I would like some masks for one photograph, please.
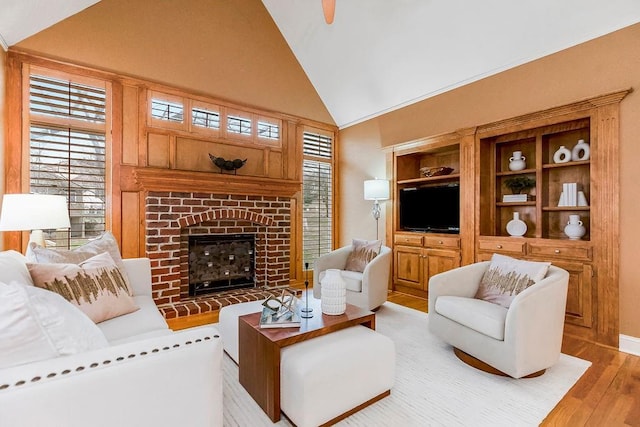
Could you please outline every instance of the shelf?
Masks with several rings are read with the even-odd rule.
[[[496,206],[499,207],[505,207],[524,206],[534,206],[536,205],[536,201],[528,201],[526,202],[496,202]]]
[[[460,180],[460,173],[455,174],[443,175],[439,176],[429,177],[418,178],[410,179],[400,180],[396,183],[399,185],[406,184],[415,184],[433,182],[440,182],[450,180]]]
[[[550,206],[546,207],[543,207],[542,210],[545,211],[553,211],[557,212],[566,211],[588,211],[590,210],[590,206]]]
[[[590,164],[590,160],[586,160],[582,161],[572,161],[564,163],[551,163],[542,165],[543,169],[551,169],[556,168],[571,167],[575,166],[588,165]]]
[[[514,171],[506,171],[496,172],[496,176],[511,176],[518,175],[531,174],[535,174],[537,170],[533,169],[522,169],[524,170]]]

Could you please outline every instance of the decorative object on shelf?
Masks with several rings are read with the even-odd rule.
[[[247,159],[242,160],[242,159],[227,160],[221,157],[216,157],[209,153],[209,156],[214,165],[220,168],[220,172],[227,171],[233,171],[235,175],[238,169],[245,165]]]
[[[564,229],[564,233],[572,240],[579,240],[585,235],[586,231],[585,227],[584,227],[579,215],[569,215],[569,220],[567,224]]]
[[[522,152],[520,151],[514,151],[512,157],[510,157],[508,166],[511,171],[517,171],[522,170],[526,168],[526,157],[522,156]]]
[[[572,150],[572,161],[588,160],[590,157],[590,147],[588,143],[586,143],[584,139],[579,139],[577,144]]]
[[[586,203],[586,197],[584,197],[584,193],[582,191],[578,192],[578,183],[563,183],[563,187],[558,204],[559,207],[568,206],[579,206],[579,193],[581,193],[585,203]],[[586,205],[580,205],[585,207]]]
[[[332,315],[342,315],[346,310],[346,283],[342,277],[340,269],[329,269],[325,271],[325,275],[321,281],[321,307],[323,314]]]
[[[528,176],[516,176],[505,179],[504,185],[511,190],[513,194],[520,194],[524,190],[535,187],[536,182],[535,179]]]
[[[527,194],[504,194],[502,200],[505,203],[526,202],[530,200],[530,196]]]
[[[379,202],[380,201],[388,200],[390,195],[389,186],[389,180],[377,179],[364,181],[364,200],[373,200],[374,204],[372,210],[372,214],[376,222],[376,239],[378,239],[378,221],[381,214],[381,210]]]
[[[506,226],[506,229],[509,235],[513,237],[523,237],[527,230],[527,226],[525,222],[520,219],[518,212],[513,212],[513,219],[508,222]]]
[[[452,173],[454,169],[449,167],[423,167],[419,169],[420,173],[420,174],[426,177],[431,177],[448,175]]]
[[[578,191],[578,206],[589,206],[585,195],[583,191]]]
[[[564,146],[560,146],[560,147],[554,154],[553,159],[555,163],[565,163],[570,161],[572,157],[572,155],[571,151]]]

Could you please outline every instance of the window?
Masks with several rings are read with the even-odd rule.
[[[178,103],[154,98],[151,104],[151,112],[152,118],[160,120],[181,123],[183,122],[184,113],[184,109],[183,105]]]
[[[262,121],[258,121],[258,138],[264,138],[268,139],[277,140],[280,138],[279,129],[279,125]]]
[[[211,129],[220,129],[220,115],[218,112],[210,111],[200,108],[192,108],[192,124],[195,126]]]
[[[333,178],[332,155],[332,138],[323,134],[308,132],[303,132],[303,139],[303,222],[303,262],[313,266],[316,259],[332,250],[333,210]]]
[[[106,186],[105,182],[106,150],[107,95],[104,83],[96,82],[96,86],[34,73],[30,75],[29,100],[30,123],[29,128],[30,191],[34,193],[64,195],[68,201],[71,229],[67,231],[45,230],[45,238],[57,246],[68,248],[78,246],[93,238],[98,237],[105,229],[106,207]]]
[[[252,132],[252,122],[250,118],[243,118],[239,116],[235,116],[229,115],[227,118],[227,131],[232,133],[251,136]]]

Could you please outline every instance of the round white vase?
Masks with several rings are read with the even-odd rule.
[[[508,222],[506,226],[506,229],[509,235],[513,237],[521,237],[525,234],[527,230],[527,226],[525,222],[520,219],[518,212],[513,212],[513,219]]]
[[[339,269],[329,269],[325,271],[325,275],[321,281],[321,309],[323,314],[332,315],[342,315],[346,310],[346,284]]]
[[[572,150],[572,161],[588,160],[590,157],[590,147],[588,143],[586,143],[584,139],[580,139],[576,145]]]
[[[581,220],[579,215],[569,215],[569,221],[564,229],[564,233],[572,240],[578,240],[582,238],[586,234],[586,230]]]
[[[512,156],[509,160],[509,166],[508,166],[511,171],[517,171],[522,170],[526,168],[526,157],[522,156],[522,152],[520,151],[514,151]]]
[[[553,159],[555,163],[565,163],[570,161],[572,157],[572,153],[569,149],[564,146],[560,146],[560,147],[554,154]]]

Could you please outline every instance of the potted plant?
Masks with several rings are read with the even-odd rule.
[[[504,185],[511,190],[513,194],[521,194],[522,191],[535,187],[535,183],[536,183],[535,179],[528,176],[516,176],[505,179]]]

